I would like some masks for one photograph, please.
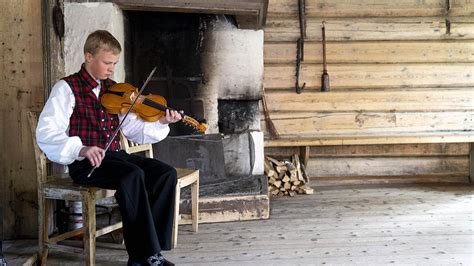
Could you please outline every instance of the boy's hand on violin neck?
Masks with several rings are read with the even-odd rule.
[[[178,112],[178,111],[166,109],[166,115],[160,118],[159,122],[162,124],[167,124],[174,123],[182,119],[182,117],[183,111]]]
[[[105,156],[105,150],[96,146],[84,146],[80,151],[79,155],[82,157],[86,157],[90,162],[93,167],[99,167],[102,161]]]

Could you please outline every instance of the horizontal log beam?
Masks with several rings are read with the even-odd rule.
[[[464,134],[469,134],[474,135],[474,121],[472,112],[337,112],[325,113],[303,112],[279,112],[270,114],[273,123],[280,136],[286,138],[298,138],[336,136],[418,136],[437,134],[442,134],[451,135],[451,132],[464,132]],[[266,129],[265,120],[261,119],[262,128]]]
[[[299,137],[291,137],[272,140],[265,140],[264,145],[267,147],[300,146],[314,146],[347,145],[360,145],[383,144],[388,144],[433,143],[455,143],[474,142],[474,134],[469,132],[452,132],[448,133],[444,133],[420,135],[416,136],[412,135],[404,135],[392,136],[388,135],[384,136],[344,136],[322,137],[307,137],[303,138]]]
[[[474,40],[459,40],[455,41],[406,41],[364,42],[358,41],[336,42],[328,42],[326,45],[326,57],[328,64],[335,64],[382,63],[472,63],[474,62]],[[264,46],[264,60],[265,64],[295,64],[297,46],[295,42],[266,42]],[[323,55],[321,42],[306,42],[304,52],[304,64],[313,63],[321,64]]]
[[[307,170],[311,177],[329,177],[336,178],[346,176],[414,176],[421,175],[456,176],[463,176],[467,182],[469,171],[469,162],[467,156],[462,157],[399,157],[395,158],[391,157],[371,157],[355,158],[351,157],[347,158],[327,158],[321,157],[315,158],[311,158],[308,163]]]
[[[429,64],[410,64],[329,64],[327,68],[329,73],[331,91],[335,89],[356,88],[364,89],[377,88],[397,88],[438,87],[470,87],[474,86],[474,63]],[[295,80],[295,64],[284,65],[278,64],[276,65],[265,65],[264,72],[264,85],[266,90],[274,88],[277,89],[283,89],[294,88]],[[306,91],[320,91],[323,68],[321,64],[303,64],[300,71],[300,84],[306,82]]]
[[[446,0],[427,0],[423,1],[413,0],[403,1],[381,2],[369,0],[352,1],[338,0],[329,1],[321,0],[306,0],[306,17],[328,18],[333,17],[409,17],[440,16],[446,15],[455,16],[470,16],[474,15],[474,4],[468,0],[461,0],[451,1],[449,11]],[[298,11],[297,1],[289,0],[272,0],[269,7],[268,13],[268,17],[277,17],[294,16]]]
[[[438,112],[461,111],[474,111],[474,90],[471,88],[428,88],[430,89],[407,90],[402,89],[365,91],[335,91],[328,93],[323,93],[315,91],[308,91],[301,94],[297,94],[291,90],[280,91],[275,90],[271,90],[265,93],[267,107],[270,112],[353,112],[357,111],[386,112]]]
[[[474,39],[474,18],[467,17],[455,18],[449,18],[450,24],[449,33],[446,24],[446,17],[442,17],[400,18],[325,18],[326,41],[368,41],[375,40],[379,41],[386,40],[433,40],[456,39]],[[278,18],[268,19],[264,34],[265,41],[296,41],[300,36],[298,17],[291,18]],[[322,41],[322,31],[321,29],[323,18],[308,18],[306,25],[306,41]]]
[[[333,146],[311,146],[311,157],[324,157],[328,158],[349,157],[404,157],[408,156],[417,157],[450,156],[469,156],[470,143],[451,143],[447,144],[443,143],[429,143],[427,144],[408,144],[386,145],[379,145],[375,144],[369,145]],[[265,155],[276,158],[288,158],[299,152],[300,148],[305,146],[293,146],[289,147],[265,147]]]
[[[191,1],[183,0],[160,0],[162,1],[150,0],[133,1],[129,0],[112,0],[112,2],[118,5],[125,10],[151,11],[166,12],[196,13],[207,14],[216,14],[235,15],[239,25],[241,28],[250,29],[260,29],[265,25],[268,5],[268,0],[241,0],[237,1],[229,0],[217,0],[213,1],[205,0],[195,0]]]

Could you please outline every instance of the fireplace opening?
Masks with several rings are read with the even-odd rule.
[[[204,119],[203,102],[197,97],[198,85],[206,83],[201,68],[201,55],[204,15],[183,13],[172,13],[137,11],[126,11],[124,15],[125,21],[125,59],[125,81],[138,87],[142,85],[152,69],[157,65],[157,70],[144,91],[145,95],[149,93],[163,96],[167,101],[168,106],[176,110],[182,110],[188,115],[199,121]],[[195,134],[196,131],[182,123],[176,123],[170,126],[170,136],[174,136]]]
[[[230,134],[241,133],[250,130],[254,130],[259,128],[260,118],[259,100],[225,100],[221,99],[223,100],[218,100],[218,113],[219,121],[218,119],[219,132],[226,134]]]

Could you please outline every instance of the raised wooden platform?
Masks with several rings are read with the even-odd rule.
[[[201,192],[199,202],[199,223],[205,223],[226,222],[263,219],[268,219],[270,214],[270,199],[268,195],[268,183],[267,176],[251,176],[227,182],[225,187],[209,185],[201,185]],[[185,192],[182,196],[180,207],[181,213],[187,214],[191,214],[191,203],[189,195]],[[179,224],[189,224],[190,222],[186,215],[181,215],[185,218]]]

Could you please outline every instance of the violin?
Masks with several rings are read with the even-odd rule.
[[[108,91],[101,96],[101,103],[110,114],[125,114],[129,109],[132,104],[137,97],[139,89],[127,83],[117,83],[108,88]],[[137,114],[142,120],[149,122],[156,122],[162,117],[166,115],[166,110],[175,110],[167,107],[167,102],[165,98],[159,95],[148,94],[150,95],[139,95],[136,103],[131,111]],[[200,123],[194,119],[186,115],[182,114],[182,118],[181,121],[187,125],[193,127],[197,132],[204,133],[208,126],[204,123]]]

